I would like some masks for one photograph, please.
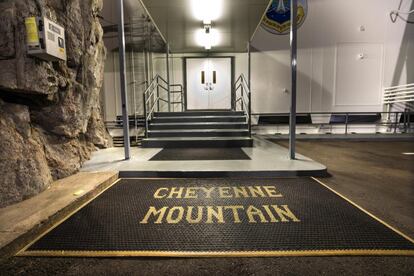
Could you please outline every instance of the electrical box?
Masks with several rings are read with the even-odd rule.
[[[37,57],[48,61],[67,60],[66,54],[65,39],[65,31],[63,27],[59,25],[45,17],[29,17],[25,19],[26,32],[27,44],[27,51],[29,55]]]

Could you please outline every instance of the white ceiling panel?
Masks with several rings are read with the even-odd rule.
[[[171,51],[177,53],[202,52],[206,50],[196,42],[196,32],[202,30],[203,24],[201,20],[197,19],[192,8],[191,0],[140,0],[147,10],[152,19],[164,38],[169,42]],[[269,0],[218,0],[222,7],[221,16],[217,19],[212,21],[212,28],[218,32],[219,36],[218,44],[209,51],[214,52],[242,52],[246,51],[246,45],[253,35],[269,3]]]

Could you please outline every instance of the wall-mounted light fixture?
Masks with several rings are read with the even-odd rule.
[[[220,36],[217,30],[212,28],[212,22],[218,19],[222,14],[223,0],[191,0],[192,11],[196,19],[203,22],[203,27],[196,32],[196,40],[197,44],[203,47],[207,50],[209,50],[218,44],[220,39]]]
[[[219,44],[220,36],[217,30],[213,29],[211,25],[205,25],[204,24],[203,29],[198,30],[196,34],[196,40],[198,45],[203,47],[207,50],[209,50],[213,47]]]

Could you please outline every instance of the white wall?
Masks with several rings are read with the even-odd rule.
[[[103,98],[102,103],[103,101],[104,121],[114,121],[117,115],[121,114],[120,88],[119,75],[119,65],[117,64],[118,60],[118,55],[112,52],[107,52],[107,58],[105,62],[104,74],[102,90],[101,94]]]
[[[116,117],[122,114],[121,103],[120,81],[119,70],[119,63],[118,52],[108,52],[104,70],[104,81],[101,94],[103,98],[102,101],[103,102],[104,116],[106,121],[114,121]],[[130,115],[134,114],[134,105],[136,106],[135,109],[139,114],[143,114],[143,100],[142,95],[145,88],[143,84],[145,79],[144,68],[144,60],[142,52],[133,54],[130,52],[126,52],[126,72],[127,70],[126,78],[128,102],[128,112]],[[134,76],[131,72],[135,72]]]
[[[382,99],[382,87],[410,83],[414,83],[414,24],[407,24],[399,18],[396,23],[392,23],[389,17],[390,11],[398,8],[400,0],[308,0],[308,15],[298,34],[298,91],[297,104],[298,112],[342,112],[383,111]],[[252,44],[257,51],[252,53],[252,112],[259,113],[289,112],[290,94],[283,91],[290,88],[290,51],[288,35],[280,36],[271,34],[259,27]],[[115,54],[109,54],[105,71],[104,89],[105,93],[106,119],[110,120],[121,114],[119,92],[118,61]],[[198,56],[195,54],[172,54],[170,61],[170,84],[183,84],[183,56]],[[235,77],[243,73],[247,76],[247,53],[224,53],[215,55],[235,56]],[[165,58],[163,54],[153,54],[154,71],[165,75]],[[414,0],[403,0],[401,10],[414,9]],[[143,72],[142,58],[137,70]],[[362,61],[356,57],[363,52],[365,57]],[[361,31],[361,25],[365,30]],[[110,107],[115,104],[116,108]]]
[[[414,82],[414,25],[407,24],[399,19],[396,23],[392,23],[389,16],[390,11],[398,8],[400,0],[308,0],[308,17],[298,33],[298,112],[342,111],[383,111],[381,101],[383,87]],[[290,96],[284,89],[290,89],[290,68],[289,35],[277,36],[259,28],[255,36],[252,45],[259,51],[252,55],[252,98],[253,112],[288,112]],[[403,0],[402,10],[413,9],[413,0]],[[356,57],[363,52],[366,57],[361,60]],[[361,25],[365,30],[361,32]]]

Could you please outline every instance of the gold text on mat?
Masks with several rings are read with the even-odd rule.
[[[219,224],[228,223],[272,223],[301,222],[298,218],[287,205],[276,205],[272,204],[256,206],[254,205],[241,205],[205,206],[164,206],[160,207],[150,206],[147,212],[140,222],[142,224],[154,223],[159,224],[165,223],[169,224],[186,223],[194,224],[199,223],[203,223],[210,224],[215,223]],[[231,198],[281,198],[283,196],[275,186],[244,186],[222,187],[163,187],[159,188],[154,192],[153,197],[160,200],[177,199],[212,199],[216,198],[220,199]]]

